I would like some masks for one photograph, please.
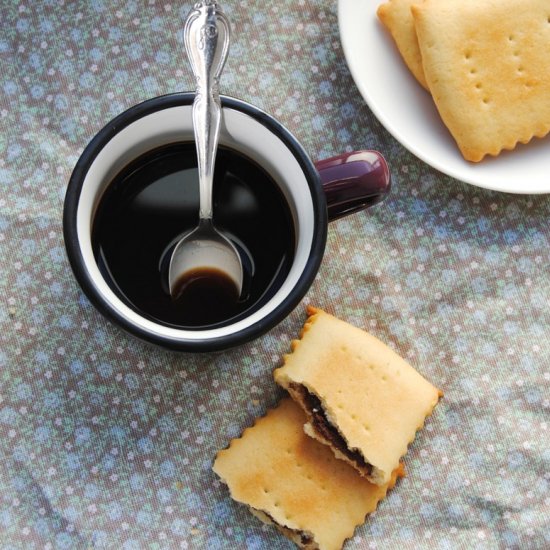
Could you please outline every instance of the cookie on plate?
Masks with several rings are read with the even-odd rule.
[[[308,420],[304,427],[307,434],[330,447],[336,456],[352,466],[370,482],[380,485],[387,484],[416,434],[432,411],[442,394],[401,357],[374,336],[318,309],[308,308],[309,316],[302,331],[301,339],[292,341],[292,352],[284,357],[284,365],[273,372],[277,383],[286,389],[305,411]]]
[[[514,149],[518,143],[527,143],[534,137],[544,137],[550,130],[550,5],[548,0],[426,0],[411,6],[426,79],[440,116],[454,138],[464,158],[477,163],[487,155],[497,155],[504,149]]]
[[[412,4],[416,3],[420,0],[389,0],[378,7],[377,12],[378,17],[393,39],[407,67],[422,86],[428,90],[428,87],[424,73],[421,54],[419,47],[411,9]]]
[[[218,452],[212,469],[228,487],[232,498],[248,507],[252,513],[266,523],[275,525],[281,533],[293,541],[301,548],[309,550],[339,550],[347,538],[352,536],[356,527],[364,522],[366,515],[374,511],[398,477],[404,475],[403,467],[399,465],[385,485],[380,486],[370,483],[344,462],[335,458],[330,449],[306,435],[302,429],[306,419],[304,411],[289,397],[282,399],[278,406],[256,421],[254,426],[245,430],[240,438],[232,440],[228,448]]]

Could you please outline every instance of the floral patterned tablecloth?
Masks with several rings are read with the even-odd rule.
[[[63,247],[61,219],[64,194],[72,168],[87,142],[113,115],[149,97],[194,87],[182,43],[182,26],[192,2],[77,0],[0,0],[0,23],[0,548],[105,548],[290,549],[293,545],[232,501],[211,470],[214,455],[283,395],[271,378],[306,316],[303,305],[262,338],[240,348],[216,355],[174,355],[135,341],[105,320],[89,303],[74,280]],[[279,118],[299,139],[314,159],[364,147],[382,150],[393,168],[392,197],[372,210],[340,220],[330,225],[326,255],[318,277],[305,300],[369,331],[389,344],[446,394],[405,458],[409,474],[347,543],[346,549],[460,548],[541,549],[550,547],[549,434],[550,342],[549,197],[504,195],[472,187],[440,174],[407,152],[382,128],[359,95],[346,65],[339,38],[335,0],[266,0],[262,2],[226,0],[222,3],[233,24],[233,43],[222,81],[222,91],[255,104]]]

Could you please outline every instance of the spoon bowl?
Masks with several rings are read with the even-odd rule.
[[[234,294],[235,300],[240,296],[243,285],[243,268],[239,253],[231,241],[214,227],[210,219],[201,220],[198,227],[182,237],[176,245],[172,253],[169,269],[169,290],[172,297],[176,299],[191,285],[204,278],[215,278],[221,284],[227,288],[227,294]],[[229,288],[232,284],[234,292]],[[225,279],[226,283],[220,282]]]

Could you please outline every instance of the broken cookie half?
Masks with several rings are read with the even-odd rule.
[[[303,430],[310,436],[330,447],[336,457],[348,463],[370,482],[383,486],[390,482],[393,471],[397,468],[409,445],[443,394],[396,353],[375,337],[318,309],[308,308],[308,318],[301,333],[301,339],[292,341],[292,352],[284,357],[284,365],[274,371],[275,381],[286,389],[308,416]]]
[[[263,521],[276,526],[279,531],[305,550],[339,550],[347,538],[352,537],[356,527],[364,522],[366,515],[374,511],[398,477],[404,475],[404,468],[399,464],[385,485],[375,485],[358,475],[356,471],[343,461],[336,459],[331,450],[305,434],[303,428],[306,417],[301,408],[290,398],[284,398],[277,407],[255,422],[254,426],[245,430],[240,438],[232,440],[228,448],[219,452],[214,463],[213,470],[229,488],[232,498],[248,506],[251,512]]]

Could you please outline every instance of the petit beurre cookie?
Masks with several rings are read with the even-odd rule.
[[[486,155],[497,155],[504,149],[512,149],[519,143],[527,143],[534,137],[544,137],[550,130],[550,2],[546,0],[426,0],[411,7],[427,83],[441,117],[467,160],[478,162]]]
[[[308,421],[304,428],[307,434],[329,446],[337,457],[348,463],[374,484],[387,484],[411,442],[442,394],[403,359],[378,339],[364,331],[315,308],[308,308],[309,316],[302,331],[301,339],[292,341],[292,352],[284,357],[284,365],[274,371],[275,381],[287,390],[306,412]]]
[[[424,73],[421,54],[411,11],[411,5],[422,0],[391,0],[379,6],[377,10],[377,14],[380,20],[389,32],[395,43],[405,63],[413,75],[424,88],[428,89],[428,87]]]
[[[309,550],[339,550],[347,537],[351,537],[356,527],[364,521],[366,515],[374,511],[398,477],[405,473],[400,465],[385,485],[380,486],[370,483],[344,462],[335,458],[330,449],[306,435],[302,429],[306,418],[300,407],[288,397],[281,400],[279,405],[257,420],[254,426],[245,430],[240,438],[232,440],[228,448],[218,453],[213,466],[214,471],[228,487],[233,499],[248,506],[251,512],[265,522],[274,525],[301,548]]]

